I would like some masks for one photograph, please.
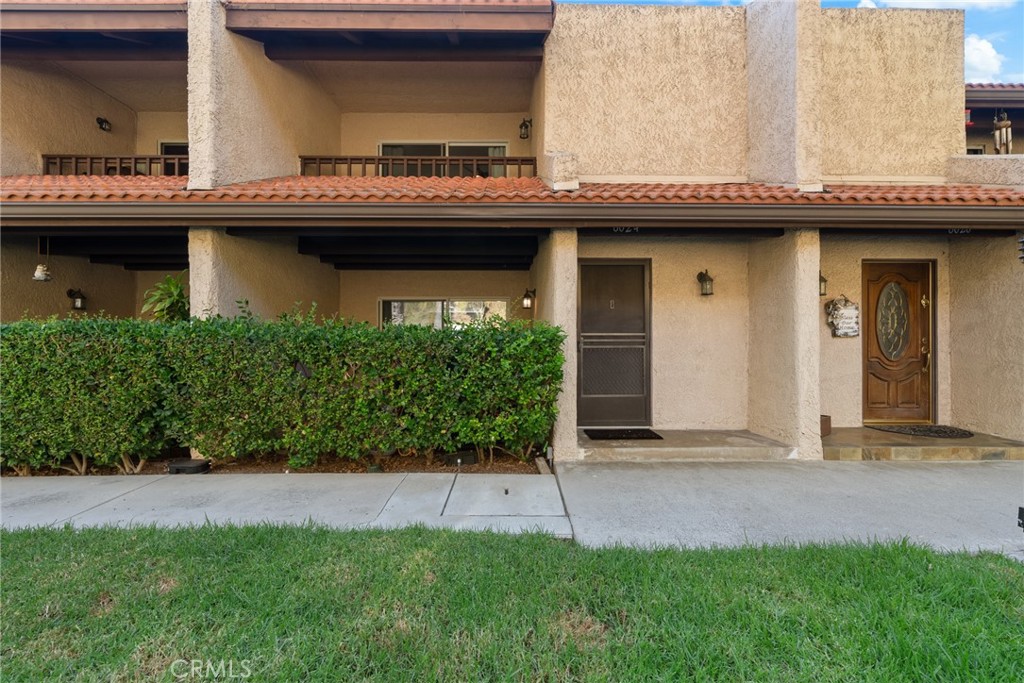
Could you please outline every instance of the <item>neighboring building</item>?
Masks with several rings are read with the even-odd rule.
[[[821,413],[843,428],[873,421],[947,423],[1024,441],[1024,266],[1018,261],[1017,236],[1024,227],[1024,156],[965,155],[962,11],[821,9],[815,0],[757,0],[744,7],[553,5],[547,0],[344,0],[230,0],[226,2],[3,0],[2,23],[2,319],[64,312],[70,287],[86,293],[89,310],[137,316],[143,291],[164,274],[188,267],[194,315],[234,314],[239,298],[267,317],[315,301],[322,313],[370,321],[431,321],[446,307],[469,319],[487,310],[551,321],[568,332],[566,373],[553,449],[558,460],[581,456],[576,426],[649,426],[663,430],[748,431],[780,441],[790,457],[822,458]],[[833,338],[823,305],[842,294],[860,305],[860,335]],[[30,280],[39,261],[54,273],[48,284]],[[713,294],[702,296],[698,273],[713,277]],[[526,290],[536,291],[532,310],[519,303]]]

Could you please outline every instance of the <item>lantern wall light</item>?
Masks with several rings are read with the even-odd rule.
[[[697,273],[697,279],[700,284],[700,292],[702,296],[706,296],[713,295],[713,285],[714,279],[709,275],[707,270]]]
[[[823,297],[827,295],[827,280],[822,274],[819,270],[819,296]]]
[[[523,309],[532,309],[533,307],[536,296],[536,289],[527,289],[524,294],[522,298],[522,305]]]
[[[82,311],[86,310],[86,297],[80,289],[68,289],[66,293],[69,299],[71,299],[71,310]]]
[[[524,140],[529,139],[532,127],[532,119],[526,119],[525,117],[519,126],[519,137]]]

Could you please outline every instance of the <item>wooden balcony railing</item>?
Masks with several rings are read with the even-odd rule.
[[[73,155],[43,155],[43,175],[83,175],[130,176],[143,175],[152,176],[179,175],[183,176],[188,174],[189,157],[185,155],[181,156],[164,155],[142,156],[95,156]]]
[[[536,173],[536,157],[423,157],[401,156],[360,156],[334,157],[302,156],[301,160],[302,176],[353,176],[358,177],[381,176],[462,177],[534,177]]]

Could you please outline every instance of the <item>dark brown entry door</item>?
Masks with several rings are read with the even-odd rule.
[[[648,264],[644,262],[583,262],[580,266],[578,420],[579,426],[650,426],[649,363],[649,303]]]
[[[929,262],[865,262],[863,268],[863,337],[864,359],[863,419],[865,423],[931,423],[934,419],[932,398],[934,373],[933,352],[933,264]]]

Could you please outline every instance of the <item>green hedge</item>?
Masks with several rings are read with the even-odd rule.
[[[292,318],[267,323],[250,318],[216,319],[169,324],[95,319],[14,323],[0,327],[2,426],[0,449],[5,466],[56,466],[70,458],[125,467],[160,450],[171,438],[216,459],[283,451],[297,467],[330,453],[353,459],[370,453],[417,452],[429,455],[462,447],[503,448],[524,457],[547,440],[554,421],[561,378],[563,333],[555,327],[497,320],[456,330],[393,325],[381,330],[366,325]]]

